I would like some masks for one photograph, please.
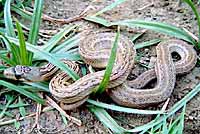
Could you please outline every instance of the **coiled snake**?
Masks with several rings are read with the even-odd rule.
[[[134,48],[134,44],[126,37],[120,34],[117,51],[116,60],[111,74],[109,83],[107,87],[107,92],[114,101],[119,104],[130,107],[144,107],[153,104],[161,102],[167,99],[171,94],[174,88],[176,79],[176,74],[180,74],[188,72],[195,66],[197,60],[197,56],[195,51],[192,46],[180,40],[169,40],[161,43],[156,47],[157,57],[156,62],[154,68],[147,71],[142,74],[134,80],[128,82],[127,78],[134,64],[134,59],[136,55],[136,51]],[[63,72],[58,72],[59,69],[50,63],[40,67],[31,67],[18,65],[18,66],[9,68],[4,71],[4,75],[8,78],[17,80],[30,81],[41,81],[45,80],[50,79],[49,89],[52,94],[58,101],[62,102],[63,108],[67,110],[72,109],[79,106],[85,102],[89,96],[93,91],[93,89],[99,85],[103,78],[105,70],[98,71],[84,76],[79,79],[71,84],[68,83],[69,79],[70,79],[68,75]],[[100,33],[95,33],[88,35],[79,43],[79,52],[84,62],[96,68],[105,68],[110,55],[110,51],[115,38],[115,33],[105,32]],[[76,72],[80,74],[80,68],[75,62],[67,60],[61,60]],[[148,82],[155,78],[157,79],[157,83],[155,87],[150,89],[142,89]],[[171,55],[173,51],[179,54],[181,58],[179,61],[175,62],[174,63]]]

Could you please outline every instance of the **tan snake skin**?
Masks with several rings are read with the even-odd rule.
[[[142,74],[137,78],[135,80],[131,81],[126,80],[134,64],[134,58],[136,54],[133,43],[126,37],[122,35],[120,35],[117,52],[116,60],[112,72],[109,83],[107,87],[107,92],[115,102],[121,105],[132,107],[142,107],[161,102],[167,99],[171,94],[174,88],[176,79],[176,74],[180,74],[189,72],[196,64],[197,56],[195,51],[191,46],[184,42],[180,40],[171,40],[161,43],[156,47],[157,57],[155,68],[148,71]],[[69,76],[63,72],[55,74],[58,70],[55,66],[50,63],[46,65],[41,67],[32,67],[18,66],[9,68],[4,71],[4,75],[8,78],[20,80],[36,81],[51,79],[50,83],[49,86],[50,91],[55,98],[60,101],[64,109],[69,110],[77,107],[84,103],[93,91],[95,87],[99,85],[103,77],[105,70],[95,72],[95,73],[85,75],[78,80],[72,83],[73,84],[69,83]],[[105,68],[110,55],[110,51],[115,38],[115,33],[104,32],[100,33],[94,33],[87,35],[84,39],[80,41],[79,48],[79,52],[84,62],[96,68]],[[63,61],[76,72],[80,74],[79,70],[80,70],[79,66],[75,62],[64,60]],[[155,87],[151,89],[142,89],[149,81],[156,78],[157,78],[157,83]],[[170,53],[175,52],[179,54],[181,58],[180,60],[174,63]],[[54,75],[53,79],[50,78]]]

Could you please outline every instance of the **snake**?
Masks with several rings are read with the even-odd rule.
[[[137,108],[141,108],[160,103],[170,97],[175,87],[176,79],[176,74],[183,74],[187,73],[194,68],[197,61],[197,54],[193,47],[184,41],[176,39],[170,39],[159,43],[156,47],[156,62],[153,68],[143,73],[133,80],[128,80],[127,78],[133,68],[135,63],[136,51],[134,44],[129,38],[124,35],[120,34],[117,45],[116,57],[109,81],[108,85],[106,87],[106,92],[111,98],[115,102],[120,105]],[[51,63],[38,67],[18,65],[14,67],[10,67],[4,70],[4,75],[6,78],[23,81],[32,81],[30,82],[39,81],[50,80],[49,85],[49,89],[54,98],[60,103],[63,109],[70,110],[80,106],[84,103],[99,85],[103,79],[106,67],[110,57],[112,47],[116,37],[116,33],[112,32],[95,32],[85,35],[84,38],[79,42],[78,49],[79,53],[83,61],[97,70],[95,72],[86,74],[79,79],[74,81],[64,72]],[[61,59],[64,63],[78,74],[80,75],[80,66],[76,62],[65,59]],[[156,80],[156,85],[151,88],[145,88],[145,85],[155,78]],[[174,62],[172,56],[174,52],[181,56],[179,60]]]

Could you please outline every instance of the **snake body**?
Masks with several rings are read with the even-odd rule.
[[[120,86],[116,87],[112,90],[108,90],[108,92],[112,99],[119,104],[131,107],[143,107],[163,101],[170,97],[171,94],[174,88],[176,79],[176,74],[183,74],[188,72],[195,66],[197,58],[195,50],[191,46],[184,42],[179,40],[168,40],[170,41],[163,42],[159,44],[156,48],[157,56],[155,68],[148,71],[139,76],[138,78],[132,81],[128,81]],[[154,88],[148,89],[142,89],[143,85],[144,86],[150,81],[155,78],[157,78],[157,84]],[[174,51],[175,52],[179,54],[181,58],[180,60],[174,63],[171,55]]]
[[[118,43],[117,53],[115,63],[111,74],[109,83],[107,86],[107,92],[116,103],[130,107],[142,107],[161,102],[167,99],[171,94],[174,88],[176,79],[176,74],[180,74],[188,72],[195,66],[197,57],[195,51],[191,46],[184,42],[179,40],[171,40],[161,43],[156,47],[157,57],[155,68],[148,71],[140,75],[139,77],[132,81],[128,81],[127,78],[134,64],[134,59],[136,52],[134,48],[134,44],[126,37],[121,34]],[[104,68],[106,67],[110,54],[113,43],[115,39],[115,33],[105,32],[100,33],[88,34],[79,44],[79,52],[84,62],[96,68],[102,69],[101,71],[93,72],[95,73],[85,75],[78,80],[72,83],[69,83],[69,76],[63,72],[58,72],[59,69],[50,63],[41,67],[36,67],[18,66],[9,68],[4,71],[4,75],[8,78],[20,80],[33,81],[39,81],[43,80],[50,79],[49,89],[52,94],[58,101],[62,102],[63,108],[67,110],[72,109],[79,106],[84,103],[92,92],[93,92],[94,88],[98,86],[102,80],[105,72]],[[74,62],[66,60],[62,60],[66,64],[76,72],[80,74],[80,69],[78,65]],[[155,87],[151,89],[142,89],[148,82],[157,77],[157,83]],[[180,60],[174,63],[171,54],[173,51],[179,54],[181,58]],[[56,71],[58,73],[55,75]]]

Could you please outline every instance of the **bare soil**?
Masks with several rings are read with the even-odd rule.
[[[192,12],[188,6],[183,3],[178,7],[176,0],[132,0],[128,0],[112,10],[105,13],[101,16],[111,21],[127,19],[137,19],[150,20],[154,21],[163,22],[187,29],[191,32],[197,35],[197,29],[198,31],[196,20]],[[75,125],[70,123],[67,126],[64,124],[60,115],[56,110],[49,111],[42,114],[39,121],[41,129],[40,130],[34,129],[33,133],[53,133],[82,134],[104,134],[109,133],[109,130],[105,128],[87,108],[85,104],[79,108],[68,112],[67,113],[81,120],[83,124],[79,127]],[[44,5],[45,5],[43,13],[55,18],[64,18],[66,19],[75,16],[79,14],[90,5],[95,7],[92,12],[101,9],[107,5],[113,2],[115,0],[94,0],[96,1],[88,0],[45,0]],[[191,72],[185,75],[177,77],[176,87],[175,88],[173,94],[170,99],[169,106],[170,107],[187,94],[194,87],[200,82],[200,67],[196,66]],[[191,100],[187,105],[184,133],[187,134],[200,134],[200,94],[199,94]],[[124,127],[129,128],[147,123],[154,117],[150,116],[142,116],[131,114],[127,114],[118,112],[108,111],[112,117],[116,119],[118,123]],[[19,130],[16,130],[13,125],[6,126],[0,127],[0,133],[16,133],[18,132],[25,133],[29,132],[31,128],[34,123],[34,118],[28,118],[28,119],[21,121],[21,126]],[[158,38],[167,39],[171,37],[151,31],[147,30],[145,33],[136,43]],[[103,27],[84,20],[73,22],[80,25],[80,32],[84,30],[96,30],[103,29]],[[65,26],[55,23],[51,23],[47,21],[43,21],[42,24],[41,29],[47,30],[54,29],[60,29]],[[134,29],[123,27],[122,29],[122,33],[130,37],[134,36],[134,34],[139,33],[143,30],[139,28]],[[156,56],[154,47],[149,47],[138,51],[145,53],[144,57],[148,59],[152,56]],[[143,70],[141,66],[137,65],[136,69],[134,70],[132,75],[136,76]],[[26,109],[30,112],[35,112],[36,108],[36,104],[35,103]],[[18,111],[11,111],[17,115],[19,115]],[[162,105],[162,104],[158,106],[159,109]],[[99,100],[103,100],[100,96]],[[151,108],[156,109],[157,107]]]

